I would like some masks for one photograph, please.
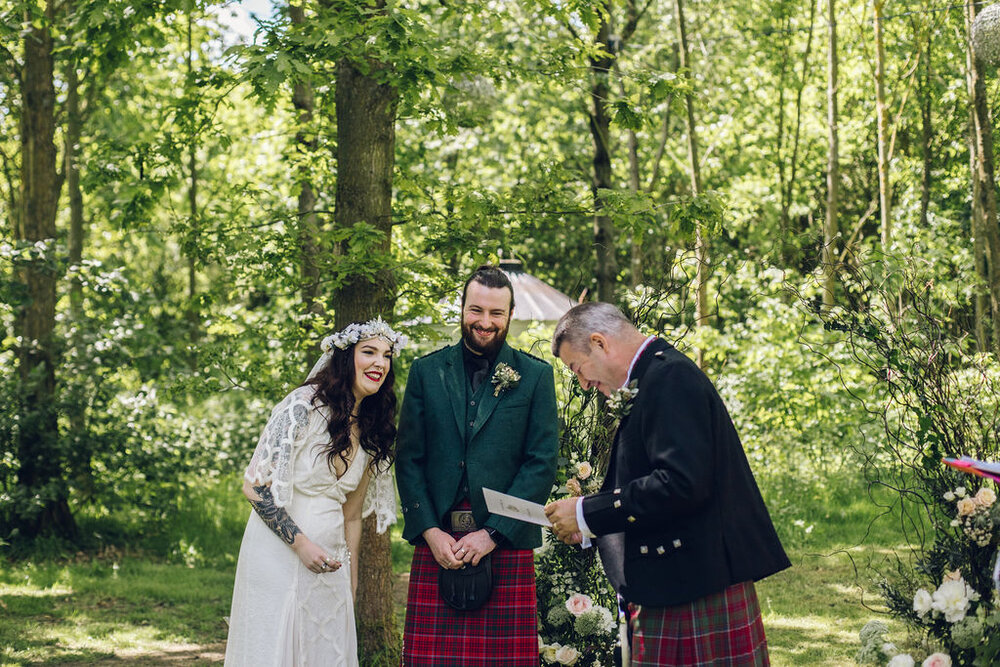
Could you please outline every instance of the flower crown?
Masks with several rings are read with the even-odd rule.
[[[345,349],[363,340],[374,338],[380,338],[390,345],[391,350],[394,355],[408,343],[408,338],[404,335],[395,331],[379,316],[362,324],[356,323],[349,324],[346,328],[323,339],[320,346],[324,352],[330,352],[333,347]]]

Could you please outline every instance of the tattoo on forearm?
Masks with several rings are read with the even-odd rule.
[[[256,501],[250,500],[251,505],[262,520],[276,535],[289,545],[293,544],[296,535],[302,532],[284,509],[275,505],[274,499],[269,487],[263,485],[252,488],[262,500]]]

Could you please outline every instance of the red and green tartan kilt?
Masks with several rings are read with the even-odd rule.
[[[668,607],[652,607],[629,604],[630,623],[632,632],[631,663],[632,667],[677,665],[690,666],[704,665],[755,666],[769,666],[769,658],[760,609],[753,582],[745,582],[686,604]]]
[[[497,549],[492,552],[494,587],[488,603],[476,611],[457,611],[446,605],[438,594],[438,573],[440,569],[426,544],[416,545],[411,566],[406,613],[402,663],[405,667],[479,667],[536,667],[539,663],[536,592],[532,550],[515,550]]]

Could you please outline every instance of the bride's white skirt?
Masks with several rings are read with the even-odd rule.
[[[235,580],[225,666],[282,667],[354,667],[358,665],[356,631],[350,583],[350,563],[333,572],[315,575],[303,565],[293,550],[276,536],[259,518],[256,513],[251,513],[241,547]],[[335,537],[343,535],[343,516],[338,505],[335,510],[312,515],[317,521],[303,520],[299,527],[316,542],[326,547],[331,555],[346,550]],[[298,513],[304,519],[310,513]]]

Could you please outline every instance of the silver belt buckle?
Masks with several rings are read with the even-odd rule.
[[[456,510],[450,512],[451,522],[451,529],[455,532],[470,532],[478,530],[471,510]]]

